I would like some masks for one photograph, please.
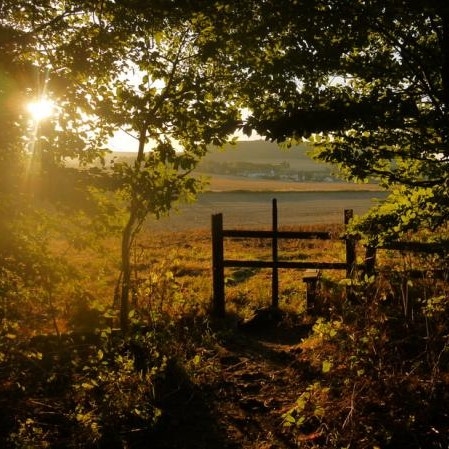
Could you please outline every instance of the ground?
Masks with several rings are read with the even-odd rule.
[[[284,319],[280,322],[248,323],[226,337],[204,356],[214,361],[214,369],[209,369],[206,374],[186,390],[186,385],[179,389],[170,401],[164,401],[165,413],[162,424],[153,440],[152,447],[168,449],[210,448],[283,449],[297,446],[284,431],[282,416],[294,403],[307,384],[307,371],[298,360],[299,344],[301,340],[309,331],[309,326],[302,324],[296,324]],[[307,438],[312,438],[316,436],[311,433]]]

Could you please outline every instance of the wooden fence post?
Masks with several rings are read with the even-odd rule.
[[[347,278],[352,278],[355,273],[354,273],[356,265],[356,243],[354,239],[350,237],[346,236],[346,262],[347,266],[346,275]],[[353,216],[353,209],[346,209],[344,212],[344,220],[345,228],[349,223]]]
[[[376,256],[376,247],[372,246],[367,246],[366,249],[364,265],[365,265],[364,271],[366,276],[370,277],[374,275],[375,274]]]
[[[223,216],[221,213],[212,215],[212,254],[213,288],[213,294],[212,315],[218,318],[225,318],[225,303],[224,280],[224,256],[223,233]]]
[[[279,289],[278,266],[278,219],[277,200],[273,198],[272,203],[272,230],[273,234],[272,241],[272,260],[273,264],[272,273],[272,308],[278,308],[279,302],[279,295],[278,293]]]

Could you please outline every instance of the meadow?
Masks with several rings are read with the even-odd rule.
[[[338,224],[343,222],[343,214],[345,209],[353,209],[355,214],[362,214],[378,202],[385,198],[386,193],[374,184],[320,183],[297,183],[268,180],[254,180],[243,178],[214,176],[205,192],[200,194],[197,202],[187,205],[181,205],[168,216],[156,221],[151,219],[148,224],[149,229],[158,230],[165,230],[169,229],[175,231],[191,229],[210,229],[210,215],[218,213],[223,213],[225,226],[232,227],[257,227],[271,225],[271,205],[273,197],[277,199],[279,206],[279,221],[281,225],[291,226],[307,224]]]
[[[293,183],[299,191],[283,190],[278,183],[273,190],[266,190],[268,183],[260,182],[260,190],[251,192],[233,179],[218,191],[206,192],[195,205],[183,206],[178,214],[145,225],[133,249],[133,290],[130,334],[124,336],[117,328],[117,305],[114,298],[120,247],[119,236],[109,236],[90,249],[71,246],[62,241],[53,241],[53,255],[66,257],[73,266],[73,281],[47,291],[15,296],[4,325],[0,347],[0,405],[4,412],[0,418],[0,442],[4,448],[146,448],[172,449],[241,448],[251,449],[330,448],[439,448],[448,446],[449,362],[447,282],[433,279],[430,272],[444,261],[432,256],[383,251],[379,253],[376,277],[366,277],[361,271],[349,280],[343,271],[322,271],[314,310],[307,309],[303,270],[279,270],[279,309],[271,310],[271,269],[225,269],[226,319],[216,320],[210,314],[212,291],[210,213],[224,213],[225,228],[271,229],[271,198],[279,199],[279,229],[331,232],[333,240],[281,240],[278,255],[283,260],[341,262],[345,256],[343,210],[350,207],[361,213],[382,193],[374,185],[350,191],[341,183],[318,185]],[[271,240],[226,238],[225,258],[268,260],[271,252]],[[408,270],[419,267],[426,270],[420,280],[408,277]],[[364,247],[357,245],[358,262],[363,262]]]

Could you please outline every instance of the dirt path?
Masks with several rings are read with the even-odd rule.
[[[307,326],[293,326],[285,328],[281,325],[262,329],[239,330],[222,341],[209,356],[214,359],[215,369],[207,374],[197,387],[192,389],[190,398],[181,406],[183,397],[176,400],[172,410],[173,416],[166,424],[160,436],[165,435],[156,447],[169,448],[259,449],[289,449],[298,446],[285,432],[282,423],[282,414],[289,409],[304,389],[309,380],[307,370],[298,360],[299,349],[298,344],[309,331]]]
[[[236,448],[267,449],[295,447],[283,436],[282,415],[295,402],[304,383],[304,377],[298,371],[296,360],[296,344],[275,343],[262,340],[256,335],[246,335],[244,341],[230,344],[227,349],[220,358],[222,367],[221,378],[217,385],[215,393],[215,409],[229,441]]]

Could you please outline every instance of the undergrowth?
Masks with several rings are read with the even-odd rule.
[[[61,289],[41,283],[38,290],[4,269],[0,286],[2,293],[0,341],[0,444],[6,448],[110,448],[141,447],[159,428],[165,417],[168,403],[188,401],[185,391],[192,391],[197,383],[212,385],[217,376],[216,352],[222,338],[238,334],[235,319],[212,324],[208,317],[211,296],[210,239],[206,232],[188,236],[182,234],[152,238],[151,244],[142,240],[135,249],[131,331],[125,335],[114,328],[117,318],[111,299],[89,287],[93,275],[86,276],[87,284],[78,283],[83,275],[54,277],[66,285]],[[297,400],[279,413],[278,427],[292,448],[441,448],[449,446],[449,326],[447,319],[449,308],[447,280],[437,281],[430,276],[439,263],[444,268],[445,261],[384,253],[375,277],[361,275],[350,280],[336,273],[322,273],[316,307],[311,312],[306,308],[304,287],[299,270],[280,271],[280,307],[290,313],[301,314],[312,324],[310,334],[304,338],[294,354],[299,367],[307,367],[303,390],[297,392]],[[227,312],[241,321],[270,303],[270,274],[268,270],[228,270],[226,274]],[[282,258],[299,259],[336,261],[342,258],[342,243],[336,242],[295,242],[282,248]],[[235,240],[232,251],[238,256],[265,258],[271,242],[260,241],[253,247]],[[406,270],[417,265],[428,267],[421,278],[411,279]],[[38,315],[45,316],[44,325],[39,329]],[[114,285],[103,277],[101,292],[106,284]],[[42,300],[32,302],[33,295],[40,295]],[[32,306],[32,314],[28,320],[26,311]],[[67,273],[54,263],[56,271]],[[85,266],[92,271],[94,262]]]
[[[305,448],[439,448],[448,447],[449,441],[448,409],[449,355],[449,324],[446,319],[449,308],[447,283],[426,279],[412,281],[379,274],[377,278],[367,278],[351,283],[353,290],[349,299],[334,307],[331,314],[326,313],[318,316],[311,333],[301,344],[300,360],[312,368],[316,378],[299,394],[296,402],[283,416],[284,431]]]

